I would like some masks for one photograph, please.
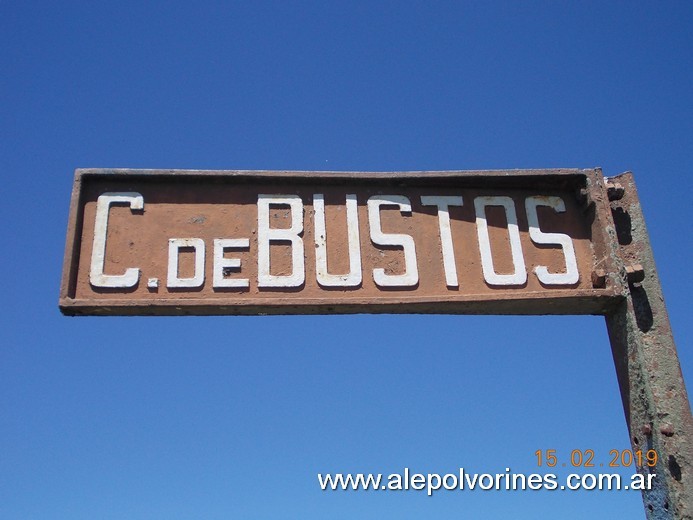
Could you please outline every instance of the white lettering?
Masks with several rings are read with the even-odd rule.
[[[463,198],[460,196],[421,196],[421,204],[427,206],[437,206],[438,210],[439,224],[443,262],[446,279],[446,285],[449,287],[459,287],[456,269],[454,251],[451,232],[449,212],[449,206],[463,206]]]
[[[201,287],[204,282],[205,250],[205,245],[203,240],[199,238],[174,238],[169,240],[168,258],[167,286],[170,288],[194,288]],[[183,278],[179,277],[179,253],[182,248],[193,248],[195,257],[194,268],[193,277]]]
[[[225,273],[233,269],[239,269],[241,265],[241,260],[237,258],[225,258],[224,253],[226,249],[245,249],[249,248],[249,239],[245,238],[239,239],[214,239],[213,288],[244,287],[249,287],[249,279],[237,279],[224,277]]]
[[[522,250],[515,206],[512,198],[505,196],[481,196],[474,199],[477,231],[482,263],[482,267],[485,281],[490,285],[523,285],[528,280]],[[499,206],[504,208],[507,221],[513,266],[513,274],[500,274],[496,273],[493,262],[488,227],[486,219],[486,206]]]
[[[372,271],[375,283],[382,287],[404,286],[403,287],[415,286],[419,280],[414,238],[405,234],[387,234],[382,232],[380,217],[380,206],[397,206],[402,214],[411,214],[411,203],[407,197],[398,195],[377,195],[369,198],[367,202],[371,239],[375,245],[399,246],[403,248],[405,259],[405,273],[397,275],[386,274],[383,268],[377,268]]]
[[[339,275],[329,274],[327,263],[325,207],[323,194],[314,194],[313,200],[315,233],[316,257],[316,268],[317,282],[322,286],[332,287],[336,286],[351,287],[360,285],[362,281],[360,242],[357,199],[355,194],[346,194],[346,210],[349,265],[349,273],[345,275]]]
[[[566,212],[565,203],[561,198],[554,196],[547,197],[535,196],[526,198],[525,203],[529,227],[530,238],[537,244],[545,244],[560,245],[565,259],[566,269],[565,273],[549,273],[546,266],[538,266],[534,269],[540,282],[547,285],[568,285],[578,283],[579,275],[576,256],[571,238],[567,234],[557,233],[546,233],[541,231],[539,226],[537,206],[546,206],[553,209],[558,213]]]
[[[90,284],[95,287],[127,288],[133,287],[138,283],[140,272],[138,268],[128,268],[123,275],[110,275],[104,274],[105,254],[109,211],[112,204],[128,204],[132,211],[144,209],[143,195],[135,192],[108,192],[99,196],[97,200],[93,244],[90,271]]]
[[[258,199],[258,287],[300,287],[305,281],[304,254],[303,240],[299,235],[303,232],[303,204],[301,198],[296,195],[277,195],[259,194]],[[272,275],[270,269],[270,248],[271,242],[290,242],[292,252],[292,272],[288,275]],[[270,228],[270,208],[274,205],[289,205],[291,213],[291,228]]]

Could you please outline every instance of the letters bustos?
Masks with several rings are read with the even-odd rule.
[[[465,284],[457,269],[456,250],[474,248],[480,262],[484,281],[490,287],[523,286],[532,275],[544,286],[570,286],[578,283],[580,277],[573,239],[568,234],[541,230],[539,207],[558,215],[566,211],[565,201],[560,196],[532,195],[524,197],[520,208],[513,197],[501,195],[479,195],[467,200],[461,195],[420,195],[415,203],[437,214],[438,251],[422,251],[414,234],[387,232],[380,221],[383,210],[393,210],[405,221],[412,216],[412,197],[396,193],[371,195],[360,202],[356,193],[346,193],[340,212],[346,232],[341,234],[348,268],[337,271],[328,267],[329,230],[326,222],[325,195],[316,192],[308,202],[296,194],[260,194],[256,202],[256,236],[217,236],[209,238],[190,236],[161,237],[167,241],[166,287],[179,290],[201,288],[205,283],[206,265],[211,261],[212,289],[245,288],[255,284],[257,288],[297,288],[303,286],[308,272],[321,288],[353,288],[361,285],[365,277],[371,277],[378,288],[416,288],[421,276],[419,266],[422,260],[440,262],[444,273],[444,284],[451,289]],[[119,272],[107,271],[105,262],[110,215],[113,206],[128,206],[134,220],[146,210],[147,202],[139,192],[104,192],[97,198],[88,282],[95,288],[132,288],[139,284],[142,267],[131,265]],[[376,247],[384,250],[396,250],[401,265],[396,273],[376,264],[365,268],[362,258],[362,234]],[[458,243],[452,233],[450,212],[467,204],[472,207],[476,231],[474,242]],[[524,249],[528,247],[552,247],[560,251],[562,259],[560,268],[538,265],[528,270]],[[492,243],[486,215],[491,208],[502,213],[505,225],[503,244]],[[278,274],[273,270],[271,248],[282,243],[291,260],[288,272]],[[240,258],[234,252],[247,251],[256,262],[253,279],[246,275]],[[181,251],[192,252],[194,258],[192,272],[183,276],[178,268]],[[272,223],[272,210],[280,208],[288,212],[289,225],[277,226]],[[526,220],[530,244],[522,242],[518,221],[520,211]],[[510,267],[501,272],[494,258],[501,253],[510,259]],[[308,247],[314,250],[314,269],[306,269]],[[313,240],[308,244],[303,233],[309,226]],[[158,278],[149,278],[148,287],[158,287]],[[358,205],[364,204],[366,219],[360,217]]]

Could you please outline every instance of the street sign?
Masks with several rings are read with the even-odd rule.
[[[521,314],[604,314],[622,292],[617,278],[605,276],[612,271],[608,233],[610,222],[604,182],[598,170],[534,170],[394,173],[146,170],[93,170],[76,171],[60,305],[64,314],[258,314],[405,312]]]
[[[642,490],[647,519],[690,519],[693,490],[693,419],[635,185],[630,172],[605,181],[599,169],[368,173],[351,172],[218,171],[77,169],[72,196],[59,308],[66,315],[287,314],[322,313],[595,314],[605,315],[633,453],[655,450],[658,464],[636,468],[654,479],[654,487]]]

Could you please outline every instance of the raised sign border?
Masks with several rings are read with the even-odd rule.
[[[564,169],[372,172],[204,170],[77,169],[74,177],[59,306],[65,315],[231,315],[394,313],[477,314],[599,314],[607,314],[623,299],[624,285],[614,261],[613,245],[616,234],[608,203],[606,184],[599,169]],[[389,186],[466,186],[502,188],[555,188],[575,190],[576,196],[582,200],[584,212],[591,212],[593,245],[595,261],[595,288],[524,292],[520,297],[498,294],[498,298],[469,294],[434,299],[403,295],[374,297],[351,296],[337,300],[296,296],[278,296],[269,303],[266,298],[238,297],[229,295],[201,300],[170,298],[134,301],[125,297],[121,299],[74,298],[82,228],[83,186],[93,178],[137,180],[170,178],[174,182],[185,182],[202,178],[230,179],[270,184],[277,180],[304,185],[318,181],[323,184],[346,185],[353,183]]]

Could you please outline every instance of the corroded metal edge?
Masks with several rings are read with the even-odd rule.
[[[172,169],[140,169],[118,168],[79,168],[75,170],[75,178],[87,175],[122,175],[163,176],[161,175],[228,177],[240,176],[282,178],[293,178],[304,177],[313,178],[386,179],[410,178],[473,177],[512,177],[576,175],[594,171],[590,169],[568,168],[540,169],[509,169],[487,170],[442,170],[420,171],[335,171],[323,170],[317,171],[295,170],[222,170]]]
[[[637,470],[642,473],[653,472],[657,474],[654,489],[642,491],[647,518],[651,520],[670,519],[693,520],[693,419],[658,276],[634,180],[631,172],[609,179],[610,205],[618,235],[613,240],[614,258],[620,264],[619,275],[622,281],[624,298],[614,311],[605,316],[633,451],[655,449],[660,457],[656,468],[641,467]]]
[[[159,300],[154,304],[148,301],[76,299],[60,298],[60,308],[64,314],[73,316],[85,314],[96,315],[214,315],[313,314],[401,313],[414,314],[486,314],[509,315],[566,315],[573,314],[602,315],[611,312],[618,303],[620,297],[608,291],[557,291],[548,298],[544,292],[523,293],[522,297],[501,297],[492,301],[476,301],[474,294],[461,299],[457,297],[431,299],[415,297],[345,298],[338,302],[325,303],[322,299],[286,297],[276,298],[269,304],[266,299],[244,299],[235,301],[225,298],[184,301],[179,299]]]

